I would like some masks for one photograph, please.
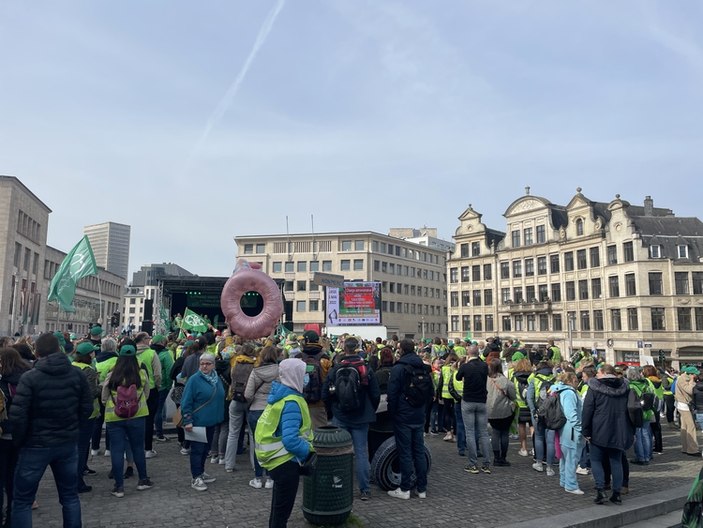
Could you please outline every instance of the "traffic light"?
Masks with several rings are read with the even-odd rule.
[[[116,311],[112,314],[110,322],[112,327],[116,327],[120,325],[120,313]]]
[[[664,363],[666,358],[665,356],[665,352],[661,349],[659,351],[659,359],[660,363]]]

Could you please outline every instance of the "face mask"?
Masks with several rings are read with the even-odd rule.
[[[303,386],[305,387],[309,384],[310,378],[309,374],[307,372],[304,376],[304,381]]]

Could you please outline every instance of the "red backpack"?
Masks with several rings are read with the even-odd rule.
[[[136,384],[132,384],[128,387],[122,386],[118,386],[116,392],[116,398],[113,399],[114,405],[114,414],[120,418],[127,419],[134,417],[137,413],[139,409],[139,405],[140,395],[137,390]]]

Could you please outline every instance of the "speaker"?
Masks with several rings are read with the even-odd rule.
[[[144,309],[143,320],[152,320],[153,318],[153,299],[146,299],[144,302]]]
[[[153,325],[154,327],[153,321],[149,320],[144,320],[142,323],[141,327],[141,331],[146,332],[151,335],[153,332]]]

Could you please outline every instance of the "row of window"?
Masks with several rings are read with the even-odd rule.
[[[427,280],[444,282],[446,276],[438,271],[422,268],[404,265],[403,264],[374,260],[373,265],[374,272],[388,273],[392,275],[412,277]]]
[[[529,227],[522,230],[511,230],[511,240],[512,248],[518,248],[522,246],[530,246],[534,244],[542,244],[546,242],[546,232],[545,225],[537,225],[534,231],[536,238],[533,238],[533,228]],[[581,228],[582,230],[582,223]]]
[[[474,283],[483,280],[492,280],[492,265],[490,263],[482,265],[463,266],[460,268],[450,268],[450,283],[459,283],[459,277],[461,277],[461,282],[469,282],[471,279]],[[483,279],[482,276],[482,270],[483,272]]]
[[[39,258],[40,258],[38,253],[34,252],[29,248],[24,247],[19,243],[15,241],[14,265],[17,270],[23,269],[24,271],[29,272],[31,266],[32,273],[36,275],[38,270]],[[32,253],[34,257],[32,262]]]
[[[432,264],[440,264],[440,260],[438,255],[424,251],[404,247],[399,245],[382,242],[375,240],[372,243],[372,249],[374,253],[384,253],[386,254]]]
[[[41,225],[20,209],[18,212],[17,227],[17,232],[37,243],[40,243],[40,237]]]

